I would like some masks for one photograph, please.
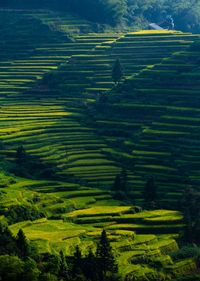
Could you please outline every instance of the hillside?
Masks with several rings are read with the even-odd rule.
[[[45,11],[0,11],[0,126],[1,184],[0,188],[1,222],[7,221],[10,229],[15,236],[20,228],[41,254],[49,253],[54,254],[62,250],[67,256],[72,254],[79,244],[83,254],[87,254],[90,248],[94,249],[102,229],[106,229],[119,264],[119,271],[126,280],[167,280],[197,271],[194,259],[184,258],[178,261],[172,258],[179,248],[176,240],[184,227],[183,215],[179,210],[178,205],[184,191],[189,185],[197,189],[199,182],[199,159],[198,155],[199,133],[199,98],[198,94],[199,54],[198,35],[176,31],[146,31],[122,33],[98,27],[94,24],[74,16]],[[158,187],[159,203],[157,210],[142,210],[145,183],[150,177],[154,178]],[[127,174],[127,197],[116,197],[112,189],[116,176],[125,170]],[[112,81],[112,64],[119,58],[123,67],[124,77],[118,86]]]

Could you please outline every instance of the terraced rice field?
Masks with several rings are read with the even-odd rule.
[[[169,255],[177,250],[178,246],[174,239],[177,235],[178,223],[181,228],[182,220],[181,213],[174,211],[160,210],[135,213],[135,207],[131,206],[123,206],[122,202],[114,201],[109,193],[102,190],[89,188],[66,182],[52,181],[42,181],[17,178],[14,182],[9,184],[9,188],[0,188],[1,196],[1,209],[10,210],[17,206],[30,206],[31,202],[34,202],[34,207],[39,211],[45,212],[47,217],[32,221],[24,221],[16,223],[10,226],[11,231],[15,234],[21,227],[27,236],[38,249],[40,253],[55,253],[62,250],[68,255],[73,254],[74,250],[78,244],[81,248],[83,254],[87,254],[90,248],[95,249],[97,240],[101,233],[103,226],[107,231],[112,245],[116,255],[119,257],[120,272],[125,276],[130,275],[134,273],[138,279],[141,275],[142,280],[150,274],[160,273],[154,268],[158,258],[162,260],[162,267],[170,274],[179,269],[181,273],[188,273],[196,268],[193,260],[185,260],[181,262],[174,263]],[[137,262],[145,257],[152,260],[152,266],[147,265]]]
[[[142,200],[141,195],[146,179],[153,174],[159,187],[161,202],[166,206],[170,201],[170,208],[179,199],[183,189],[189,184],[199,185],[198,169],[199,165],[198,149],[199,139],[198,79],[199,75],[198,64],[199,52],[189,48],[199,36],[173,31],[154,32],[150,31],[123,34],[111,32],[95,33],[95,26],[90,23],[71,16],[62,16],[44,11],[39,13],[15,12],[12,18],[8,12],[0,25],[0,79],[0,135],[1,147],[0,152],[9,162],[14,160],[16,149],[23,144],[28,153],[37,157],[43,162],[57,167],[57,175],[60,180],[54,181],[31,180],[18,178],[16,183],[10,184],[8,189],[0,188],[2,192],[0,198],[3,209],[7,210],[13,206],[34,204],[38,210],[44,212],[45,218],[33,221],[23,221],[10,226],[14,234],[19,228],[23,228],[26,234],[39,248],[40,252],[54,252],[64,248],[67,254],[72,253],[76,245],[80,244],[84,253],[93,247],[103,228],[107,230],[113,246],[119,258],[120,270],[125,277],[134,273],[141,281],[150,274],[159,272],[154,268],[158,258],[162,261],[162,267],[169,273],[184,274],[194,269],[195,265],[190,259],[174,264],[169,254],[177,250],[178,246],[174,240],[183,226],[182,216],[178,211],[164,210],[136,212],[136,207],[125,206],[123,202],[113,199],[110,190],[115,177],[125,167],[128,174],[128,186],[136,204],[140,204]],[[124,70],[124,83],[121,91],[109,93],[111,102],[96,110],[94,105],[100,94],[110,91],[114,86],[111,76],[112,64],[119,57]],[[137,262],[145,257],[153,257],[154,262],[152,266]],[[30,33],[29,25],[33,20],[36,28]],[[13,32],[16,21],[18,28],[14,37]],[[36,33],[39,28],[42,32]]]
[[[160,198],[163,203],[170,202],[170,204],[174,201],[176,203],[179,199],[183,190],[188,186],[199,187],[199,159],[198,155],[199,133],[199,111],[198,107],[199,101],[198,62],[199,52],[198,48],[191,47],[185,51],[175,53],[169,58],[163,60],[160,64],[156,64],[153,68],[144,70],[139,74],[129,79],[126,84],[121,95],[120,102],[109,106],[108,111],[114,113],[104,117],[106,120],[107,130],[112,129],[113,122],[118,124],[118,129],[124,132],[124,136],[122,149],[128,148],[132,159],[134,167],[134,174],[140,180],[153,175],[157,181],[160,193]],[[101,130],[103,126],[104,120],[97,120]],[[141,189],[140,185],[135,183],[135,191]],[[133,134],[130,129],[135,123],[135,131]]]
[[[113,161],[112,154],[110,158],[110,147],[103,138],[97,136],[92,123],[92,128],[86,123],[90,117],[87,111],[85,102],[96,98],[96,93],[103,91],[108,91],[113,85],[110,74],[113,62],[120,55],[122,62],[127,68],[131,59],[130,69],[126,68],[125,71],[126,77],[133,73],[136,66],[138,72],[149,64],[149,49],[147,47],[152,37],[160,40],[164,38],[163,42],[165,46],[159,54],[155,51],[154,58],[151,54],[151,63],[159,61],[179,46],[181,50],[187,47],[196,36],[173,32],[153,34],[150,32],[145,35],[142,33],[131,33],[116,39],[116,35],[106,34],[93,34],[76,36],[76,43],[66,43],[65,47],[61,44],[61,49],[56,50],[55,46],[49,50],[49,46],[35,49],[40,53],[40,59],[43,53],[47,54],[52,57],[53,53],[58,55],[57,51],[64,52],[66,57],[69,56],[68,50],[76,53],[68,59],[67,63],[63,64],[55,74],[59,75],[61,81],[56,89],[49,89],[48,87],[36,86],[31,91],[27,91],[22,97],[20,108],[12,105],[16,103],[19,97],[9,99],[9,104],[3,104],[1,118],[4,123],[4,114],[12,120],[12,112],[21,112],[17,115],[19,123],[14,120],[15,127],[18,133],[12,133],[8,135],[4,133],[1,137],[2,141],[8,145],[13,144],[17,145],[22,144],[32,153],[41,157],[44,161],[48,161],[56,164],[62,170],[61,174],[70,174],[92,185],[111,186],[115,176],[120,170],[120,163]],[[143,64],[138,67],[137,61],[138,61],[137,43],[143,40],[144,47],[141,51],[141,55],[144,59]],[[129,51],[119,53],[121,49],[117,47],[121,44],[128,45]],[[21,128],[21,118],[32,124],[29,131],[26,124]],[[27,73],[33,66],[26,66],[23,61],[21,66],[15,66],[25,68]],[[82,81],[82,86],[76,83],[77,77]],[[45,123],[45,128],[41,126],[41,122]],[[31,110],[27,110],[29,105],[31,105]],[[32,111],[38,111],[35,116]],[[88,44],[92,44],[92,47],[88,48]],[[44,68],[40,65],[40,72]],[[134,176],[130,173],[130,180]],[[171,39],[170,44],[166,37]],[[178,45],[171,43],[174,40]],[[39,98],[40,106],[37,106]],[[153,46],[152,51],[157,48]],[[52,67],[57,69],[58,65]],[[81,52],[77,56],[76,52]],[[135,62],[131,60],[137,58]],[[27,117],[27,113],[32,115]],[[145,58],[145,49],[146,51],[146,61]],[[97,85],[101,85],[100,89]]]
[[[133,272],[140,276],[142,267],[146,268],[142,272],[144,279],[147,274],[156,273],[152,266],[140,265],[135,261],[146,256],[152,259],[156,264],[156,257],[160,257],[165,268],[169,273],[177,267],[181,268],[181,271],[186,273],[195,268],[195,264],[190,260],[185,260],[181,266],[177,263],[173,263],[169,255],[179,248],[173,238],[178,234],[173,234],[172,225],[178,224],[182,225],[182,217],[180,212],[161,210],[146,212],[135,213],[135,207],[131,206],[123,206],[122,202],[113,200],[109,192],[102,190],[85,187],[75,184],[65,182],[55,181],[34,180],[8,177],[1,173],[1,178],[10,183],[8,188],[2,187],[0,189],[1,210],[7,210],[10,215],[12,209],[21,206],[27,207],[34,203],[34,207],[40,212],[44,212],[47,217],[32,221],[25,221],[19,222],[10,226],[11,231],[16,234],[20,227],[23,229],[28,237],[41,253],[54,253],[63,250],[68,255],[73,254],[76,245],[80,245],[83,254],[86,254],[90,248],[95,249],[96,242],[99,237],[103,227],[106,228],[113,247],[116,254],[119,258],[120,270],[124,276]],[[164,230],[162,235],[156,235],[156,225]],[[148,234],[144,234],[143,229],[149,225],[151,229]],[[1,216],[1,220],[5,219]]]

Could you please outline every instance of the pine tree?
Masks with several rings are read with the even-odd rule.
[[[74,255],[75,261],[79,264],[81,264],[82,256],[81,250],[80,250],[79,246],[76,246]]]
[[[24,271],[22,280],[35,281],[37,281],[39,277],[40,273],[39,268],[38,270],[37,265],[35,261],[36,260],[30,259],[32,258],[27,258],[24,264]]]
[[[88,279],[92,281],[97,281],[98,279],[97,270],[98,272],[98,265],[96,261],[96,258],[92,250],[93,249],[90,249],[88,254],[85,259],[84,270],[84,272],[87,278]]]
[[[145,185],[144,190],[144,201],[146,206],[148,207],[152,207],[156,204],[157,196],[157,187],[156,185],[153,177],[149,178],[151,179],[148,179]]]
[[[17,256],[18,250],[16,243],[16,239],[13,236],[9,228],[8,227],[7,223],[6,223],[3,221],[1,221],[0,224],[0,251],[1,255],[10,254],[16,254]]]
[[[63,251],[60,251],[60,264],[59,273],[59,277],[63,278],[65,280],[70,280],[69,271],[66,261],[66,259],[64,255]]]
[[[124,168],[121,172],[120,176],[121,178],[121,190],[125,192],[126,194],[127,192],[127,183],[128,177],[127,172]]]
[[[100,240],[97,246],[96,256],[97,258],[99,273],[100,280],[106,280],[106,276],[110,274],[110,273],[114,274],[118,272],[118,267],[115,260],[110,243],[107,237],[107,234],[105,230],[103,230],[101,236]]]
[[[199,213],[195,221],[193,229],[194,242],[198,245],[200,245],[200,215]]]
[[[117,59],[114,64],[112,70],[112,78],[115,83],[116,84],[120,82],[123,77],[123,72],[121,64],[119,59]]]
[[[25,235],[22,229],[21,228],[18,232],[17,236],[16,237],[16,243],[19,250],[20,256],[23,258],[25,258],[29,256],[30,250],[29,244]]]
[[[182,210],[184,215],[184,220],[185,226],[183,234],[183,238],[184,242],[191,243],[195,243],[199,245],[200,245],[200,206],[199,208],[200,192],[196,192],[192,189],[190,188],[185,190],[182,202],[181,203]]]
[[[73,258],[72,272],[74,277],[75,278],[79,278],[76,276],[80,276],[84,275],[82,273],[82,254],[80,249],[79,246],[76,246],[75,251]]]
[[[114,198],[118,199],[119,200],[127,200],[127,195],[128,191],[127,186],[127,180],[128,176],[127,175],[127,171],[124,169],[123,169],[120,174],[116,175],[113,185],[110,190],[114,192]]]
[[[119,174],[117,175],[116,176],[112,187],[112,191],[117,192],[121,190],[121,178]]]
[[[21,164],[20,165],[24,164],[24,161],[25,163],[27,157],[26,152],[23,146],[21,146],[17,148],[16,155],[16,160],[17,164]]]

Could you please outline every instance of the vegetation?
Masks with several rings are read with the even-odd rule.
[[[115,83],[119,83],[123,77],[123,73],[121,64],[120,63],[119,59],[117,59],[114,64],[113,66],[112,73],[112,78]]]
[[[174,1],[146,0],[142,2],[138,0],[96,0],[98,1],[86,0],[45,0],[41,1],[35,0],[28,1],[22,0],[9,0],[1,2],[1,6],[5,7],[38,8],[49,8],[59,10],[72,11],[90,20],[101,23],[105,23],[113,25],[119,24],[122,25],[126,24],[139,27],[139,28],[148,26],[148,22],[167,22],[170,14],[174,19],[176,28],[189,31],[198,32],[200,29],[200,10],[199,1],[191,0],[184,1],[182,0]]]
[[[157,188],[156,184],[154,180],[154,178],[150,177],[152,178],[148,179],[145,185],[144,192],[144,198],[145,206],[146,208],[150,207],[151,208],[155,208],[156,206],[156,202],[158,198],[157,197]]]
[[[5,2],[11,10],[0,10],[0,164],[0,280],[48,280],[89,281],[134,280],[138,281],[183,279],[194,280],[199,278],[199,163],[199,51],[199,35],[166,30],[157,31],[147,30],[135,32],[127,31],[127,25],[148,25],[148,21],[159,21],[171,13],[177,25],[183,3],[171,3],[152,1],[137,2],[129,1],[129,8],[124,1],[84,1],[58,2],[57,9],[54,2],[34,1],[34,11],[31,1]],[[38,6],[45,9],[47,3],[52,10],[37,10]],[[82,17],[72,14],[66,4]],[[186,9],[189,2],[184,2]],[[104,23],[113,25],[108,27]]]
[[[184,220],[186,225],[185,230],[183,235],[183,239],[188,243],[192,244],[194,243],[198,245],[200,244],[199,236],[200,234],[200,227],[199,222],[200,224],[199,217],[199,205],[198,203],[200,198],[200,194],[192,189],[189,189],[185,191],[184,197],[181,205],[183,206]]]
[[[64,280],[74,281],[77,280],[86,280],[90,281],[97,280],[110,280],[110,273],[117,273],[117,267],[115,263],[114,257],[111,253],[112,249],[107,238],[106,233],[104,230],[99,242],[96,256],[91,252],[85,257],[83,257],[78,245],[73,256],[66,257],[62,251],[56,255],[39,255],[31,245],[21,229],[19,231],[16,237],[12,236],[7,227],[8,226],[1,226],[1,230],[4,227],[4,233],[1,232],[0,237],[0,241],[4,241],[6,233],[7,237],[6,245],[13,246],[9,248],[8,254],[5,251],[5,245],[1,244],[0,247],[1,254],[0,258],[1,262],[0,267],[0,275],[3,280],[13,281],[14,280]],[[96,265],[102,264],[100,268]],[[95,268],[97,271],[93,272]],[[112,278],[112,280],[118,280],[113,278]]]

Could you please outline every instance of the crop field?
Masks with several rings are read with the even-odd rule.
[[[175,31],[148,31],[119,33],[113,30],[98,31],[94,24],[70,15],[55,14],[47,11],[4,13],[0,11],[0,156],[8,163],[14,163],[17,149],[23,145],[27,154],[40,160],[43,165],[52,166],[56,168],[52,179],[34,179],[0,173],[0,203],[3,214],[0,219],[12,219],[7,214],[13,209],[22,207],[35,209],[39,217],[32,220],[15,221],[9,226],[14,235],[21,227],[27,236],[38,248],[41,253],[58,253],[61,249],[68,255],[73,253],[76,246],[80,245],[84,255],[90,248],[94,250],[102,229],[106,229],[119,263],[121,273],[128,278],[132,274],[142,281],[151,274],[158,273],[160,269],[156,267],[158,260],[162,263],[162,269],[169,274],[183,275],[195,269],[194,260],[173,261],[170,255],[178,250],[176,239],[184,226],[183,215],[174,208],[188,185],[198,187],[200,182],[199,169],[200,162],[199,151],[199,131],[200,111],[198,107],[199,101],[199,51],[192,46],[199,36]],[[161,206],[160,210],[148,211],[137,208],[143,202],[142,193],[146,180],[152,176],[156,179]],[[127,172],[127,183],[130,201],[127,203],[113,197],[112,188],[115,178],[124,168]],[[112,65],[118,57],[123,67],[124,76],[119,90],[112,79]],[[102,93],[108,95],[109,102],[102,105],[98,101]],[[145,257],[153,261],[152,266],[139,262]]]
[[[119,257],[120,272],[125,276],[135,271],[138,278],[141,273],[141,269],[145,267],[143,274],[143,278],[151,272],[152,274],[157,272],[153,266],[142,265],[137,264],[136,260],[145,256],[150,257],[155,264],[158,257],[161,259],[165,270],[169,272],[179,265],[171,260],[170,254],[177,250],[178,246],[174,239],[182,226],[182,216],[179,212],[166,210],[147,211],[136,213],[134,206],[124,206],[122,202],[113,200],[110,193],[102,190],[85,187],[75,184],[65,182],[37,180],[31,180],[19,178],[11,178],[2,173],[1,176],[7,183],[7,188],[4,187],[0,188],[1,196],[1,209],[8,210],[21,206],[30,206],[33,201],[34,206],[38,211],[45,212],[46,217],[39,218],[33,221],[29,220],[15,223],[10,226],[11,231],[16,234],[21,227],[28,238],[38,249],[40,253],[55,253],[62,250],[68,255],[72,254],[78,244],[85,255],[91,247],[95,251],[96,242],[100,235],[103,227],[107,230],[112,245],[115,252]],[[180,270],[181,273],[187,273],[195,267],[193,260],[185,260]],[[95,205],[98,201],[99,205]],[[3,216],[0,220],[4,220]]]
[[[144,70],[139,74],[129,79],[125,89],[123,102],[117,103],[111,106],[114,113],[122,108],[124,111],[117,114],[120,121],[126,121],[128,116],[124,116],[123,112],[129,113],[129,117],[138,123],[138,127],[136,131],[139,136],[136,141],[133,142],[130,135],[129,139],[124,138],[124,147],[127,143],[134,161],[134,169],[135,175],[143,178],[154,175],[160,188],[160,198],[166,203],[168,199],[171,205],[173,200],[176,202],[180,196],[179,192],[189,185],[194,186],[199,186],[199,159],[198,155],[199,151],[198,147],[199,143],[199,129],[198,125],[199,119],[199,111],[198,107],[199,99],[198,93],[199,86],[197,72],[198,58],[199,54],[198,50],[194,51],[192,47],[186,51],[178,53],[174,53],[170,58],[163,60],[160,64],[156,64],[153,68]],[[121,127],[128,133],[128,129],[122,123]],[[109,121],[109,125],[112,126],[112,116]],[[163,85],[167,85],[167,90],[163,89]],[[192,70],[192,75],[187,73]],[[114,122],[118,122],[115,117]]]

